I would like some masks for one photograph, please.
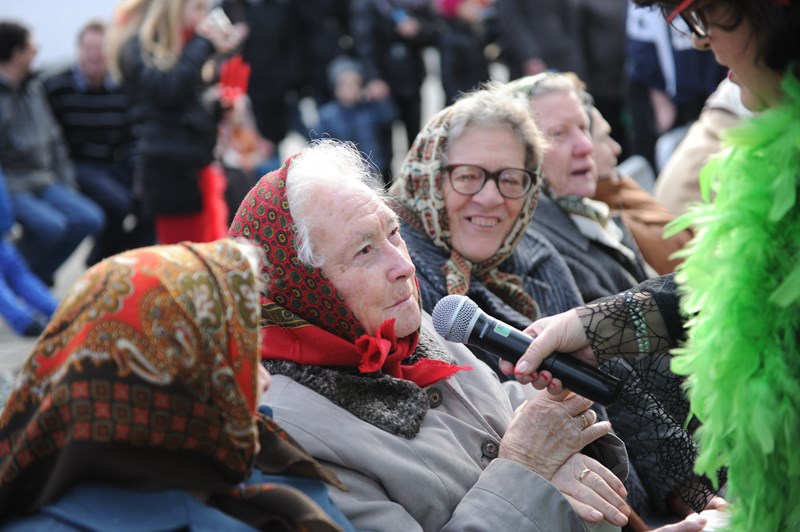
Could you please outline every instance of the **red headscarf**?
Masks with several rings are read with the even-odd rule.
[[[369,336],[322,269],[303,264],[298,257],[295,246],[297,235],[286,195],[286,181],[292,157],[277,170],[263,177],[242,202],[230,229],[229,236],[243,237],[257,242],[266,252],[262,275],[267,284],[262,300],[262,325],[266,330],[262,337],[262,358],[288,360],[304,365],[357,367],[362,374],[381,371],[394,377],[411,380],[422,388],[465,368],[421,356],[412,364],[402,364],[416,349],[419,332],[397,339],[394,333],[394,320],[385,321],[373,336]]]

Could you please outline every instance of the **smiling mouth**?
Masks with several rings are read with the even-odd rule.
[[[478,216],[468,216],[467,219],[470,222],[480,227],[493,228],[499,224],[499,220],[496,218],[490,218]]]

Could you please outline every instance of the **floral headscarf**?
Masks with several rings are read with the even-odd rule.
[[[391,189],[391,193],[396,197],[401,207],[399,211],[405,221],[428,236],[434,244],[451,256],[444,267],[448,294],[465,295],[469,289],[471,276],[475,275],[489,288],[517,310],[534,321],[538,316],[538,307],[535,301],[523,288],[521,279],[517,276],[499,271],[498,267],[514,252],[532,218],[538,197],[538,187],[533,187],[526,200],[515,223],[498,250],[489,260],[476,264],[468,260],[452,247],[451,237],[443,191],[443,181],[446,177],[444,157],[447,146],[453,110],[452,106],[441,111],[430,120],[417,136]]]
[[[303,518],[319,519],[320,509],[295,490],[269,485],[233,488],[249,476],[254,463],[266,472],[288,471],[308,463],[307,472],[320,467],[269,419],[256,413],[259,346],[257,282],[251,264],[233,239],[214,242],[143,248],[111,257],[85,272],[68,293],[22,369],[0,419],[0,515],[31,512],[55,501],[71,487],[87,480],[117,484],[136,491],[180,489],[211,494],[221,508],[235,516],[251,517],[261,507],[256,523],[266,523],[277,513],[275,500],[292,501],[292,508],[304,507]],[[319,476],[335,484],[336,479],[323,471]],[[262,443],[258,461],[255,456],[257,439]],[[282,522],[291,521],[292,516],[282,515]]]
[[[262,347],[262,358],[285,360],[308,366],[333,366],[355,368],[361,373],[372,373],[380,371],[393,377],[412,381],[421,388],[452,375],[461,368],[440,360],[433,360],[415,351],[420,332],[401,338],[395,338],[393,318],[383,323],[373,337],[369,335],[321,268],[305,265],[298,257],[296,247],[297,239],[296,230],[286,195],[286,179],[293,158],[289,158],[278,170],[264,176],[242,201],[228,235],[254,240],[267,252],[261,273],[267,284],[262,300],[262,325],[266,330]]]

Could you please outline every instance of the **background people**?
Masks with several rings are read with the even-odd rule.
[[[14,223],[13,212],[5,184],[5,177],[0,168],[0,315],[12,328],[18,334],[29,337],[37,337],[44,329],[49,318],[55,311],[57,302],[42,281],[30,271],[27,265],[8,235]],[[3,401],[4,392],[0,391],[0,402]]]
[[[109,75],[104,48],[105,44],[106,26],[102,21],[92,20],[82,27],[77,36],[77,56],[75,62],[64,69],[46,78],[45,85],[49,104],[63,132],[70,158],[75,165],[76,180],[80,190],[99,205],[104,211],[106,222],[104,230],[95,237],[94,246],[86,260],[89,266],[109,256],[129,249],[153,244],[155,240],[152,221],[144,216],[133,186],[132,134],[127,115],[127,99],[123,90]]]
[[[201,98],[206,85],[202,77],[202,66],[216,53],[230,52],[241,42],[241,35],[236,28],[219,25],[216,18],[208,14],[208,0],[132,0],[121,5],[109,58],[123,81],[128,98],[136,143],[136,179],[141,190],[146,214],[154,217],[157,240],[164,245],[185,240],[210,241],[223,236],[228,217],[224,196],[225,176],[212,164],[217,136],[217,119]]]
[[[319,108],[319,123],[312,129],[310,137],[315,138],[327,137],[355,143],[364,157],[378,169],[386,181],[391,174],[391,151],[387,151],[383,136],[385,131],[390,128],[397,115],[397,110],[389,95],[382,98],[369,98],[365,92],[362,66],[358,61],[346,56],[339,56],[331,62],[328,70],[334,99]]]
[[[512,399],[488,367],[480,363],[466,348],[444,343],[431,329],[430,317],[421,312],[412,263],[399,232],[399,221],[379,193],[380,185],[371,178],[357,150],[328,140],[314,144],[262,179],[242,203],[230,232],[257,241],[271,259],[261,274],[267,284],[262,305],[264,331],[263,356],[274,378],[264,400],[274,407],[275,417],[311,454],[332,467],[351,491],[332,493],[332,497],[357,528],[406,531],[473,528],[571,530],[584,529],[579,517],[597,524],[605,518],[621,526],[627,521],[622,482],[597,462],[577,452],[610,428],[605,422],[596,422],[588,401],[577,396],[543,404],[539,394],[513,415],[513,409],[523,398],[522,388]],[[608,466],[621,475],[624,468],[613,451]]]
[[[671,273],[682,260],[674,254],[687,245],[693,235],[691,229],[687,228],[665,237],[665,228],[675,217],[671,212],[646,191],[632,177],[620,175],[617,165],[617,158],[621,152],[621,147],[611,136],[611,127],[596,107],[591,107],[591,133],[594,150],[595,167],[598,179],[593,199],[601,201],[609,206],[613,214],[618,214],[633,237],[647,265],[651,267],[659,274]]]
[[[0,21],[0,165],[3,169],[14,215],[25,231],[17,246],[32,271],[48,286],[54,285],[56,272],[86,237],[100,232],[104,226],[105,218],[101,209],[75,189],[74,167],[68,157],[66,145],[49,107],[41,81],[32,75],[31,65],[36,53],[36,45],[28,29],[18,23]]]

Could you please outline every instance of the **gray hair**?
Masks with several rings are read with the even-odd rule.
[[[518,97],[523,97],[531,103],[539,97],[549,94],[558,93],[570,93],[575,94],[582,104],[591,124],[594,101],[592,97],[585,89],[585,83],[573,72],[556,73],[547,72],[535,75],[523,77],[508,83],[507,87]]]
[[[451,105],[450,124],[446,145],[442,151],[446,155],[448,147],[462,136],[469,126],[474,126],[512,130],[525,149],[525,168],[533,169],[540,164],[546,140],[531,117],[526,102],[514,97],[505,85],[495,82],[490,82],[483,85],[481,89],[464,94]]]
[[[297,157],[292,160],[287,173],[286,192],[291,215],[294,221],[296,240],[294,244],[299,259],[305,264],[316,267],[321,267],[326,259],[318,254],[311,239],[312,226],[309,217],[308,206],[315,194],[336,190],[349,189],[362,191],[369,190],[382,200],[387,198],[382,186],[382,182],[362,156],[354,144],[333,139],[320,139],[314,141],[301,151]]]

